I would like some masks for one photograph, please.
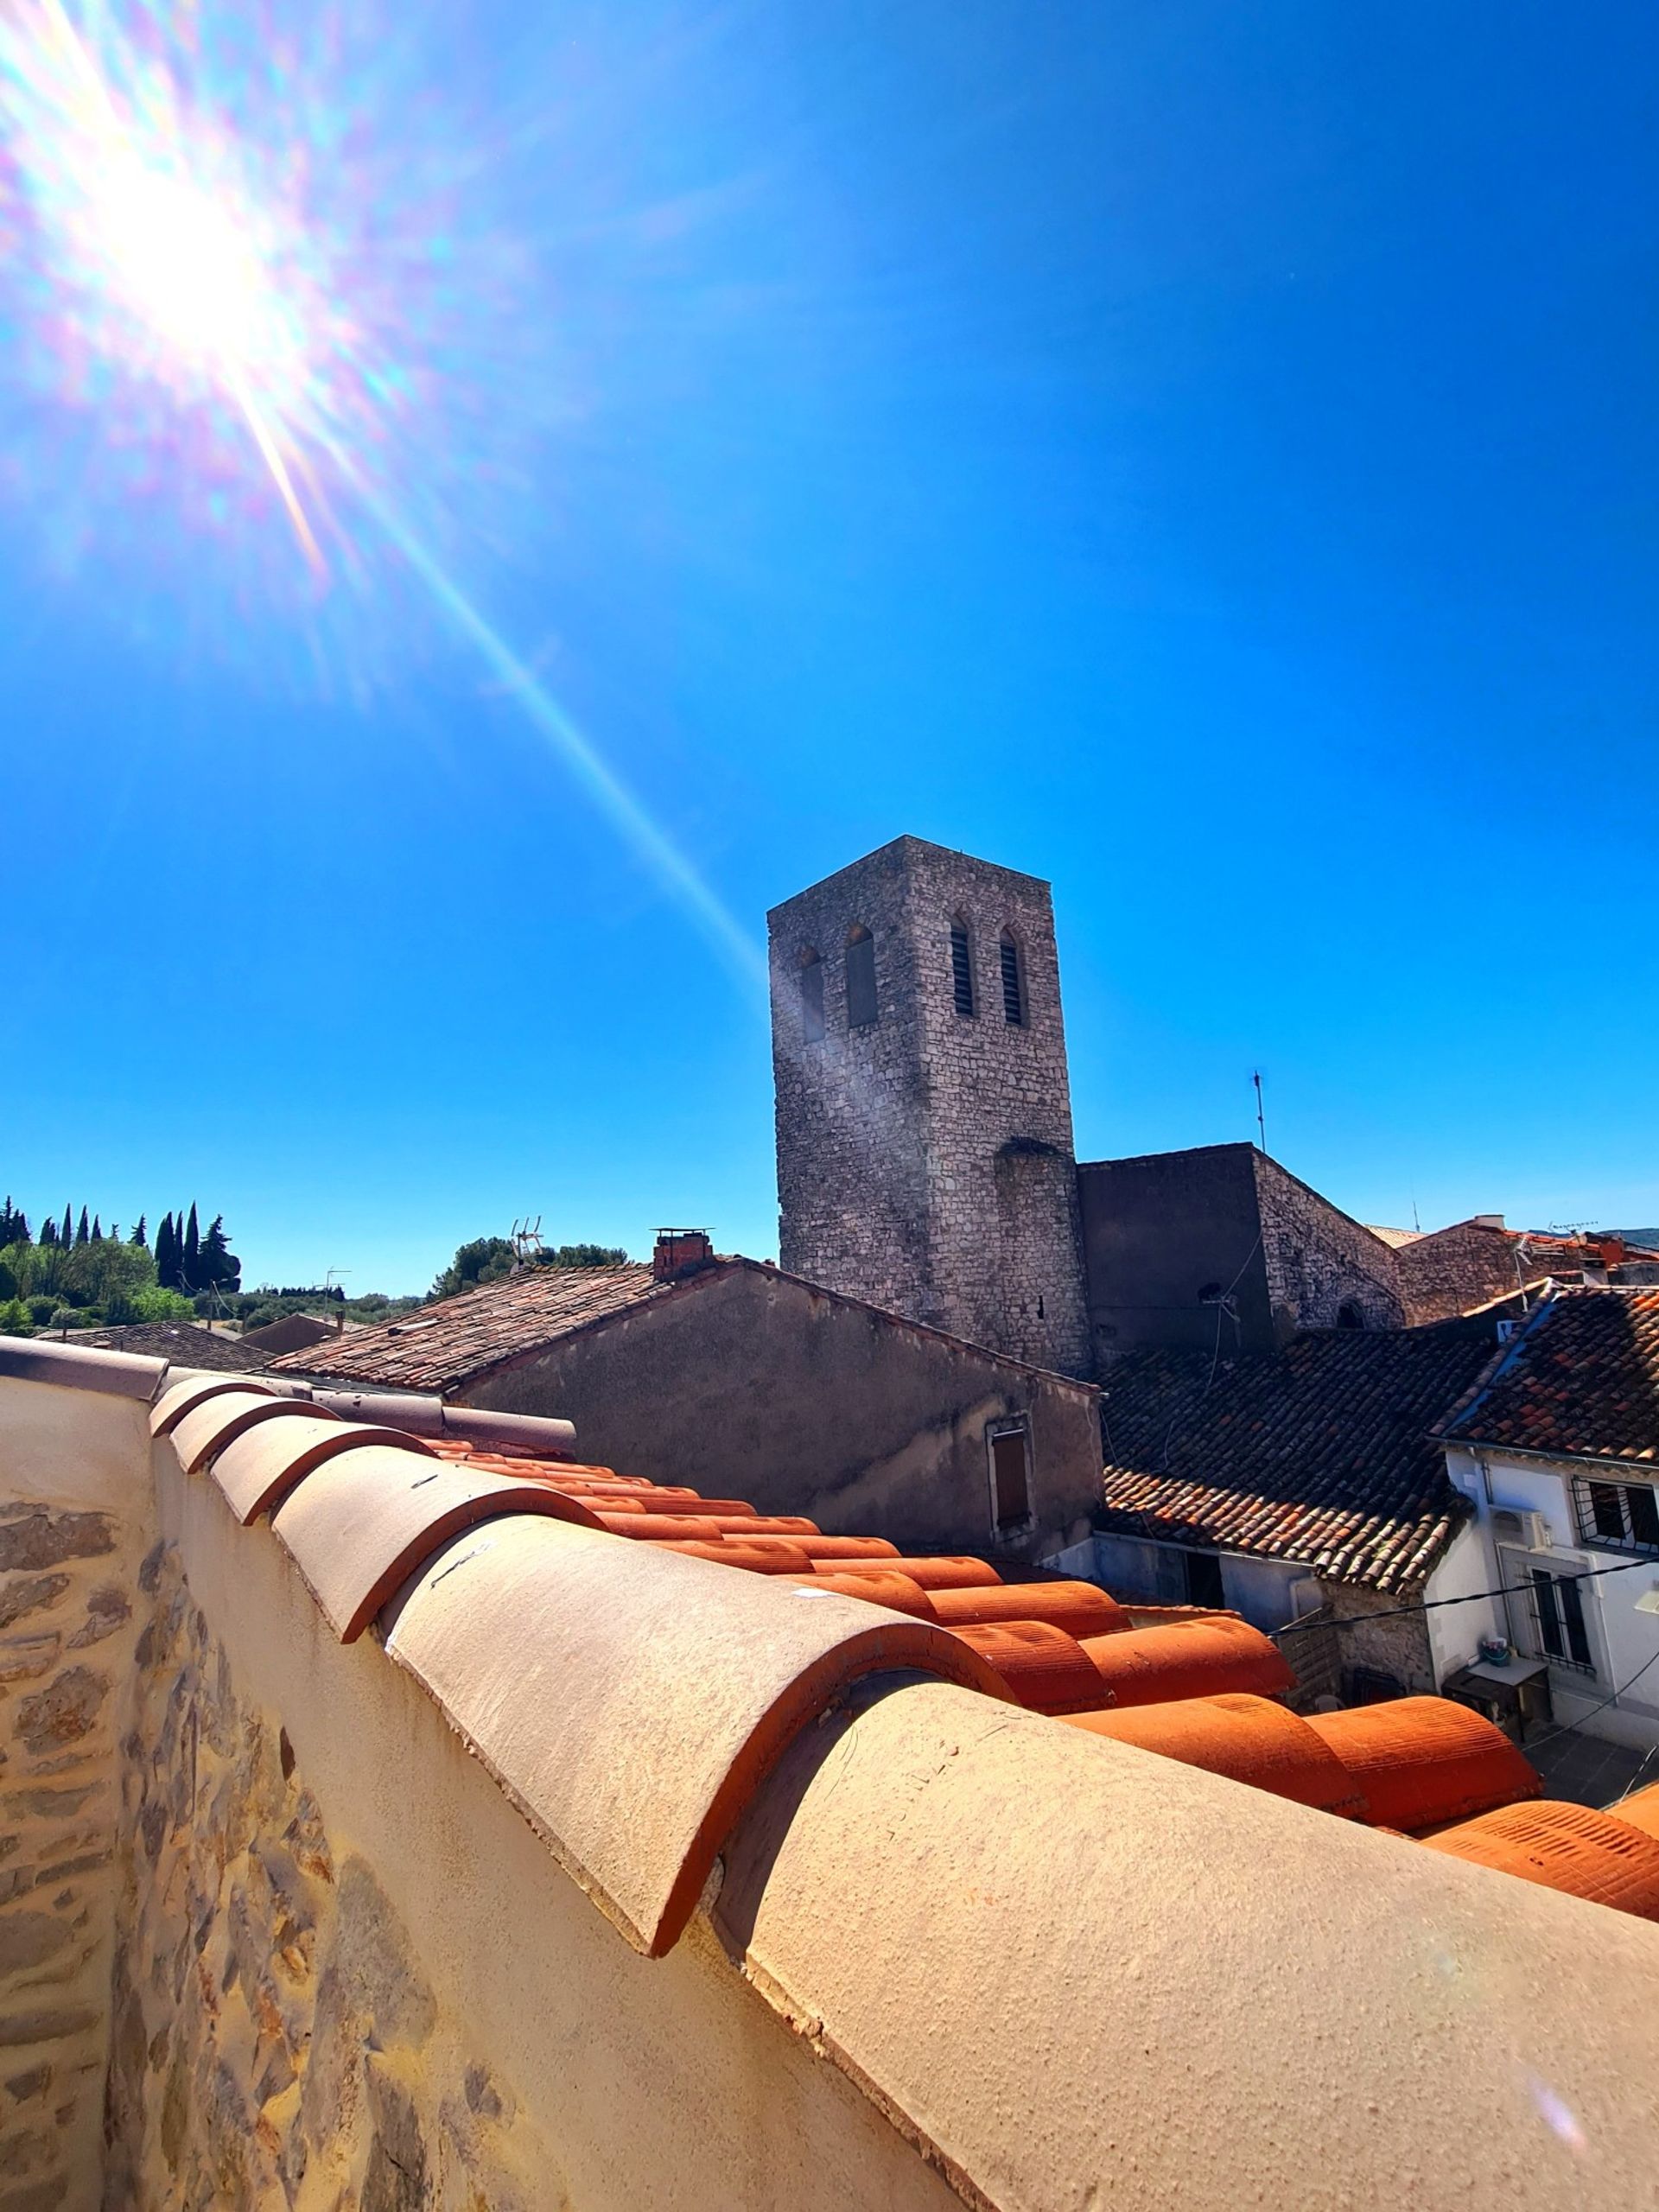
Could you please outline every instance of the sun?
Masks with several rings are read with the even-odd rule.
[[[225,207],[187,180],[148,171],[137,162],[114,162],[97,196],[93,211],[109,276],[160,341],[208,372],[221,371],[240,380],[258,379],[281,334],[282,315],[270,279],[243,225]]]

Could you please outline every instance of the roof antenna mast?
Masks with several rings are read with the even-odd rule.
[[[1252,1079],[1256,1096],[1256,1117],[1260,1138],[1260,1149],[1266,1154],[1265,1125],[1262,1091],[1262,1080],[1260,1071],[1256,1071],[1253,1073]]]

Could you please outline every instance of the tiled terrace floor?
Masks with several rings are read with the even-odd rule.
[[[1644,1782],[1659,1778],[1659,1752],[1646,1755],[1571,1728],[1522,1746],[1525,1754],[1543,1777],[1548,1797],[1596,1808],[1607,1808],[1640,1778]]]

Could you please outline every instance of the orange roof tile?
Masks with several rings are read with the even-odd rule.
[[[1466,1818],[1502,1804],[1541,1795],[1542,1784],[1535,1770],[1498,1727],[1469,1707],[1438,1697],[1412,1697],[1332,1713],[1308,1715],[1308,1724],[1357,1779],[1369,1801],[1372,1821],[1408,1833]]]
[[[562,1806],[560,1834],[579,1832],[594,1808],[569,1791],[539,1733],[501,1732],[506,1688],[483,1663],[493,1633],[446,1577],[466,1564],[473,1590],[545,1580],[568,1594],[593,1575],[608,1593],[623,1557],[722,1564],[767,1579],[799,1602],[805,1649],[823,1651],[791,1688],[779,1675],[732,1742],[730,1770],[695,1778],[674,1853],[636,1872],[638,1897],[600,1898],[635,1941],[654,1950],[671,1942],[736,1806],[786,1737],[848,1674],[914,1664],[1081,1729],[1399,1834],[1439,1827],[1431,1846],[1640,1913],[1659,1902],[1659,1844],[1641,1824],[1659,1825],[1659,1789],[1631,1802],[1632,1817],[1586,1827],[1573,1808],[1522,1807],[1538,1777],[1497,1729],[1465,1708],[1424,1698],[1302,1720],[1273,1700],[1294,1679],[1277,1646],[1233,1614],[1189,1608],[1126,1610],[1095,1585],[1057,1580],[1004,1582],[995,1563],[969,1555],[906,1558],[884,1538],[821,1536],[810,1522],[587,1465],[528,1459],[443,1437],[410,1454],[415,1440],[221,1379],[168,1393],[153,1414],[188,1468],[206,1470],[244,1519],[264,1507],[340,1637],[353,1637],[398,1592],[390,1644],[464,1728],[474,1708],[499,1740],[488,1762],[540,1826],[542,1806]],[[637,1693],[647,1712],[677,1675],[666,1644]],[[678,1628],[675,1598],[664,1585],[656,1642]],[[483,1519],[486,1528],[433,1565],[449,1537]],[[1452,1827],[1440,1825],[1485,1806],[1502,1810]],[[770,1630],[755,1619],[751,1648],[767,1650]],[[767,1624],[782,1622],[757,1587],[753,1596]],[[527,1511],[575,1522],[561,1535]],[[608,1594],[593,1622],[617,1624]]]
[[[1652,1920],[1659,1920],[1659,1840],[1614,1814],[1599,1813],[1575,1805],[1545,1800],[1531,1803],[1506,1805],[1426,1840],[1422,1846]]]
[[[1248,1694],[1224,1694],[1072,1716],[1067,1724],[1217,1773],[1321,1810],[1363,1819],[1366,1810],[1365,1796],[1357,1780],[1305,1721],[1270,1699]]]

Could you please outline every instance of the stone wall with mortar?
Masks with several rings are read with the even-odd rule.
[[[1345,1303],[1356,1307],[1367,1328],[1402,1327],[1407,1318],[1395,1252],[1364,1226],[1347,1216],[1265,1154],[1253,1154],[1269,1300],[1275,1321],[1290,1328],[1327,1328],[1338,1325],[1339,1311]]]
[[[769,916],[782,1265],[787,1269],[1034,1363],[1077,1375],[1090,1371],[1067,1064],[1050,890],[1040,880],[905,836],[788,900]],[[874,938],[878,1019],[864,1027],[849,1026],[846,944],[855,928]],[[800,986],[803,959],[813,954],[823,962],[823,1036],[808,1037]],[[975,1012],[960,1013],[955,1001],[950,931],[959,924],[967,931]],[[999,946],[1006,931],[1018,949],[1023,1020],[1006,1020]]]
[[[118,1744],[130,1724],[137,1567],[149,1530],[143,1408],[122,1398],[0,1382],[0,2212],[93,2212],[100,2199],[99,2125],[107,2050],[115,1927],[114,1841]]]
[[[431,2204],[507,2212],[548,2201],[535,2187],[535,2152],[513,2092],[494,2068],[444,2037],[434,2064],[438,2006],[414,1939],[365,1859],[330,1834],[284,1726],[238,1694],[227,1656],[183,1583],[176,1548],[158,1547],[142,1570],[146,1616],[137,1647],[137,1712],[123,1746],[118,1851],[120,1942],[112,1968],[113,2014],[106,2113],[106,2204],[404,2212]]]

